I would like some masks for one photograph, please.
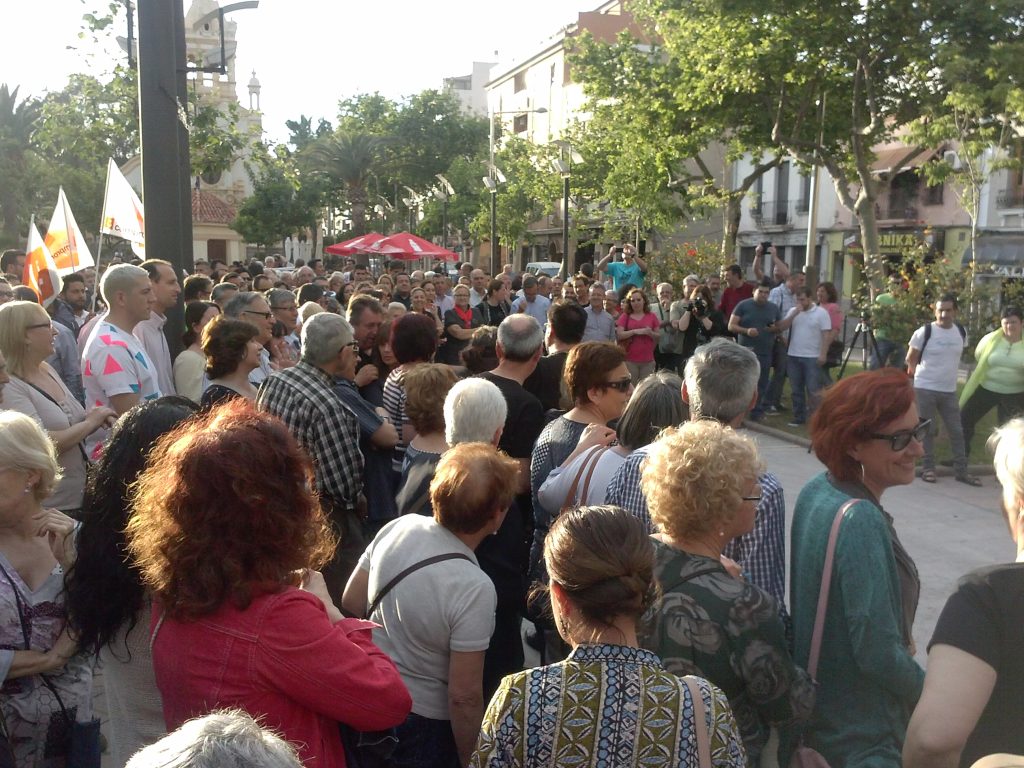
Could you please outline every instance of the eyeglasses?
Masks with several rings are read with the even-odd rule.
[[[269,319],[273,317],[272,312],[263,312],[251,310],[243,310],[243,313],[252,314],[260,316],[265,319]]]
[[[47,328],[52,329],[53,325],[52,322],[43,323],[31,324],[26,327],[26,329],[30,329]]]
[[[357,353],[359,349],[359,343],[355,340],[343,345],[343,348],[348,348]]]
[[[631,377],[628,376],[617,381],[604,382],[604,386],[618,391],[622,393],[628,392],[632,387],[633,383]]]
[[[888,440],[892,451],[897,452],[901,451],[908,447],[912,439],[918,442],[923,442],[924,438],[927,434],[932,424],[932,419],[927,419],[920,422],[917,427],[911,430],[903,430],[890,434],[872,433],[868,436],[873,439]]]
[[[741,497],[743,501],[749,501],[760,502],[763,497],[763,489],[759,483],[757,485],[758,496],[745,496]]]

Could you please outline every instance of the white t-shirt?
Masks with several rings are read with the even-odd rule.
[[[831,320],[827,311],[817,305],[806,311],[802,311],[798,306],[791,309],[787,317],[792,317],[793,321],[790,330],[788,352],[790,356],[806,358],[818,358],[821,351],[821,332],[831,330]]]
[[[474,553],[456,536],[431,518],[414,514],[400,517],[383,528],[361,557],[357,567],[368,572],[368,603],[373,601],[380,590],[400,572],[412,565],[435,555],[457,553],[466,555],[471,560],[453,559],[425,566],[406,577],[388,593],[370,618],[382,626],[373,632],[376,643],[394,662],[413,700],[412,712],[427,718],[449,720],[448,681],[450,652],[471,652],[487,650],[495,623],[496,591],[489,577],[480,570]]]
[[[159,398],[162,394],[158,383],[156,369],[141,344],[134,336],[103,320],[93,330],[83,354],[83,380],[86,397],[86,407],[90,409],[101,406],[110,406],[110,397],[122,394],[138,394],[141,402]]]
[[[923,326],[915,331],[910,340],[910,348],[920,351],[924,347],[924,352],[914,374],[914,387],[941,392],[955,392],[959,364],[966,342],[957,325],[946,330],[933,321],[931,335],[926,346],[924,344],[925,331]]]

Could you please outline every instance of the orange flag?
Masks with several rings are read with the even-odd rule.
[[[62,280],[50,252],[35,226],[34,217],[30,225],[28,243],[22,283],[26,286],[32,288],[43,306],[48,306],[62,289]]]
[[[62,187],[60,187],[58,200],[45,237],[45,242],[61,275],[65,275],[94,265],[94,260],[74,217]]]

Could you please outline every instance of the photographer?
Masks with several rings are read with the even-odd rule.
[[[673,302],[673,288],[670,283],[664,282],[657,285],[658,303],[651,307],[652,312],[659,318],[661,334],[655,352],[656,370],[669,370],[678,374],[682,360],[683,334],[677,329],[677,322],[685,310],[686,302],[680,301]]]
[[[627,244],[617,247],[612,245],[607,255],[598,262],[594,269],[599,273],[603,272],[613,280],[613,290],[619,295],[626,285],[637,287],[642,287],[644,278],[648,270],[646,262],[641,258],[632,245]],[[622,256],[623,262],[611,262],[616,253]]]
[[[683,339],[682,350],[682,364],[684,364],[698,347],[717,336],[728,335],[727,321],[721,311],[715,308],[710,290],[706,285],[698,285],[693,289],[688,300],[676,302],[673,306],[673,318],[679,313],[678,319],[673,319],[673,326],[680,331]]]

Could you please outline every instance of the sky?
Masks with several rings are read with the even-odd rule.
[[[428,3],[415,0],[260,0],[259,9],[239,11],[231,16],[238,25],[237,79],[242,106],[248,105],[247,83],[254,68],[262,86],[261,101],[267,138],[280,141],[288,136],[283,121],[303,115],[335,121],[338,100],[360,93],[376,91],[395,99],[429,88],[441,88],[443,77],[469,74],[473,61],[510,61],[539,48],[539,44],[576,20],[578,12],[598,7],[600,0],[440,0]],[[83,12],[100,10],[103,0],[3,0],[0,16],[8,33],[0,50],[0,82],[21,86],[20,95],[42,95],[44,91],[62,89],[69,74],[84,71],[99,75],[109,69],[113,53],[78,39]],[[123,16],[116,34],[125,35]],[[192,0],[185,0],[186,12]]]

